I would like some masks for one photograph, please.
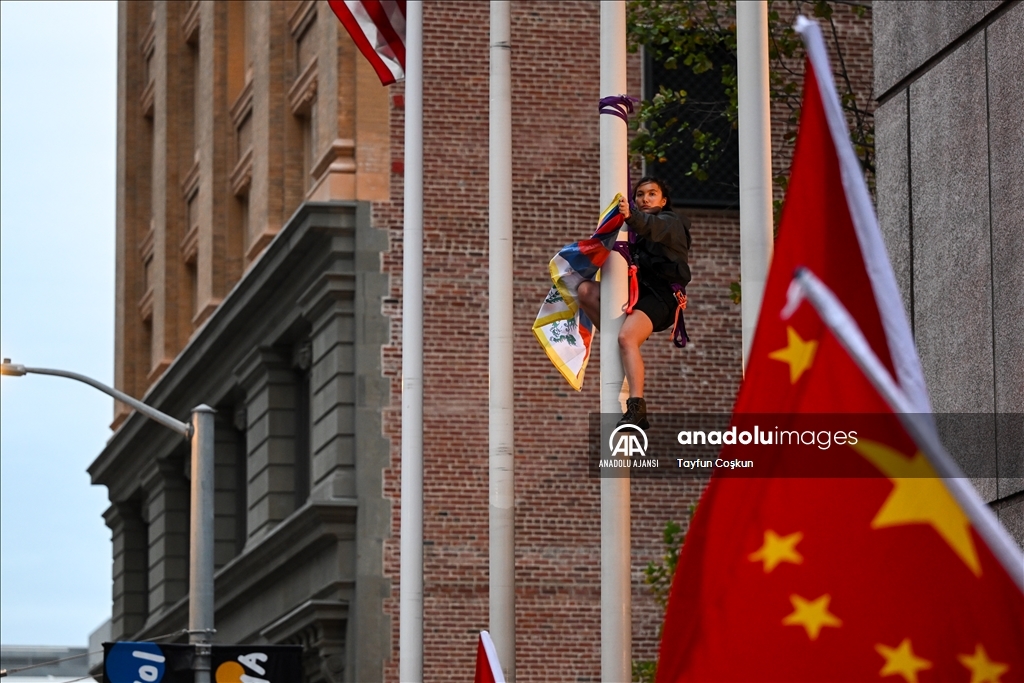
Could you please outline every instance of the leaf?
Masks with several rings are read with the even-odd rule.
[[[730,283],[729,287],[730,295],[730,299],[732,303],[737,305],[741,304],[741,285],[739,281],[735,281]]]

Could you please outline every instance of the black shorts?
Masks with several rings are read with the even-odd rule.
[[[660,287],[651,287],[640,281],[638,293],[638,299],[633,311],[639,310],[645,313],[652,323],[654,332],[659,332],[669,328],[674,324],[677,304],[672,290]]]

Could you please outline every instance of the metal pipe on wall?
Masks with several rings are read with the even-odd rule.
[[[423,113],[422,4],[421,0],[409,0],[406,13],[405,157],[403,240],[402,413],[402,436],[400,554],[399,675],[402,683],[421,683],[423,679],[423,331]]]
[[[737,2],[736,10],[737,32],[737,72],[740,196],[742,363],[745,371],[756,325],[773,251],[773,231],[770,106],[769,97],[767,3],[763,0]]]
[[[601,662],[602,680],[606,682],[627,682],[631,680],[631,578],[630,531],[630,479],[621,477],[601,478]],[[620,395],[624,374],[618,349],[618,334],[624,319],[624,309],[627,299],[627,278],[625,261],[616,254],[611,254],[601,270],[601,352],[600,357],[601,413],[621,413]],[[600,37],[600,98],[627,93],[625,4],[623,0],[601,2]],[[620,192],[628,195],[627,150],[627,129],[624,121],[615,116],[600,116],[600,210]],[[626,239],[624,231],[618,239]]]
[[[515,681],[514,471],[513,332],[513,276],[511,90],[510,1],[492,0],[490,6],[489,177],[489,535],[489,629],[507,682]]]

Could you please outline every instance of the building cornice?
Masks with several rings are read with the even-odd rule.
[[[357,202],[304,203],[279,232],[217,308],[195,332],[189,342],[142,398],[144,402],[172,415],[187,419],[191,408],[201,403],[216,405],[237,383],[231,371],[242,359],[239,353],[263,342],[256,337],[273,325],[288,325],[288,321],[267,320],[267,302],[275,302],[285,281],[293,280],[295,285],[294,300],[286,308],[296,320],[302,313],[297,299],[314,283],[321,263],[343,256],[350,258],[353,250]],[[130,494],[135,483],[123,480],[127,471],[134,469],[129,462],[142,448],[153,457],[164,457],[169,442],[157,434],[165,429],[133,411],[114,433],[103,450],[88,469],[93,483],[110,486],[113,501]],[[152,451],[155,443],[165,444],[159,452]]]

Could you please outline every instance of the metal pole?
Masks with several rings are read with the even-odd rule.
[[[400,556],[399,675],[402,683],[420,683],[423,679],[423,335],[422,295],[423,283],[423,136],[422,1],[410,0],[407,4],[406,27],[405,136],[405,168],[403,244],[402,413],[402,434]]]
[[[631,615],[630,482],[629,478],[601,478],[601,660],[602,680],[606,682],[627,682],[631,680]],[[624,377],[618,346],[618,334],[624,319],[624,307],[627,300],[627,282],[625,262],[613,253],[606,261],[601,273],[601,350],[600,357],[601,413],[621,413],[620,394]],[[600,55],[600,97],[626,94],[625,3],[621,0],[601,2]],[[609,203],[617,192],[629,193],[627,171],[627,132],[625,123],[617,117],[600,115],[600,209]]]
[[[506,0],[492,0],[490,8],[489,197],[489,288],[490,322],[489,351],[489,609],[490,631],[506,680],[512,683],[515,678],[514,488],[513,373],[513,268],[511,127],[510,2]]]
[[[748,0],[736,4],[740,196],[742,361],[745,370],[756,326],[773,249],[772,183],[771,168],[771,128],[769,94],[767,4],[765,0]]]
[[[194,683],[210,683],[210,645],[214,631],[214,491],[215,457],[214,418],[215,410],[206,405],[201,405],[193,409],[191,424],[184,423],[122,392],[81,374],[62,370],[26,367],[3,358],[0,374],[7,376],[22,376],[26,374],[41,374],[68,378],[85,383],[127,404],[149,418],[191,439],[191,499],[190,532],[189,630],[190,643],[195,644]]]
[[[214,480],[215,473],[214,436],[214,420],[215,410],[204,404],[193,409],[192,416],[191,483],[190,544],[189,643],[195,644],[194,677],[195,683],[210,683],[210,645],[214,629]]]

